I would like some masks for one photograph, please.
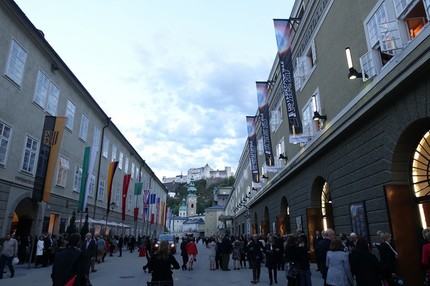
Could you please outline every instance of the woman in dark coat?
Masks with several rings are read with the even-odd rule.
[[[382,273],[381,266],[377,258],[374,254],[370,253],[367,241],[363,238],[359,238],[357,242],[354,251],[350,254],[350,259],[351,273],[355,276],[356,280],[357,286],[381,286],[381,275]]]
[[[160,242],[159,249],[153,256],[150,260],[147,266],[152,273],[152,278],[151,282],[158,281],[171,281],[171,285],[173,285],[173,279],[172,275],[173,273],[171,269],[179,269],[180,265],[172,254],[170,254],[169,243],[165,240]]]
[[[258,234],[253,234],[252,239],[248,244],[246,248],[246,251],[249,262],[249,267],[252,269],[253,273],[253,279],[250,283],[255,284],[259,282],[261,270],[261,260],[262,262],[264,248],[262,243],[258,240]]]
[[[277,248],[275,243],[273,235],[269,235],[268,238],[266,245],[265,243],[264,251],[266,259],[266,266],[268,269],[269,278],[270,284],[268,285],[273,285],[273,277],[277,285],[277,279],[277,265],[278,253],[281,249]]]
[[[383,277],[389,285],[396,285],[392,277],[397,276],[398,271],[397,258],[397,253],[391,244],[392,239],[391,234],[387,233],[382,233],[380,236],[382,242],[381,243],[378,248],[380,257],[380,261],[382,268],[383,274],[382,272]]]
[[[285,258],[287,265],[287,269],[293,265],[298,265],[299,259],[297,241],[295,237],[289,237],[286,244],[285,251]],[[288,282],[287,286],[298,286],[300,281],[299,282],[300,277],[287,277]]]

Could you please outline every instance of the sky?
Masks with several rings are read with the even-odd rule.
[[[289,18],[294,0],[221,0],[215,1],[193,0],[72,0],[15,0],[33,24],[45,33],[45,38],[53,48],[149,166],[159,179],[187,173],[188,169],[202,167],[207,164],[214,170],[224,170],[227,165],[235,172],[247,140],[246,116],[257,114],[257,97],[255,81],[267,81],[277,53],[273,19]]]

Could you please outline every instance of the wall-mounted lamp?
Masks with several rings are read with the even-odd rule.
[[[279,155],[279,159],[289,160],[287,159],[289,158],[282,153]]]
[[[318,110],[316,94],[313,94],[312,97],[312,106],[314,115],[313,116],[313,120],[317,121],[320,120],[327,120],[327,116],[325,115],[321,115]]]
[[[362,73],[359,72],[354,68],[351,55],[351,51],[349,47],[348,47],[345,49],[347,61],[349,71],[348,78],[348,79],[352,79],[361,78],[363,77]]]
[[[51,71],[53,72],[59,70],[59,68],[57,64],[55,63],[51,63]]]
[[[254,187],[251,189],[254,191],[258,191],[258,189]]]
[[[269,177],[265,175],[262,175],[262,178],[265,179],[269,179]]]

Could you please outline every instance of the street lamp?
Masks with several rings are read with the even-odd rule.
[[[107,232],[107,226],[109,214],[109,209],[106,215],[105,228],[105,235],[107,235],[106,230]],[[114,203],[113,201],[110,205],[110,209],[113,211],[116,207],[115,201]]]

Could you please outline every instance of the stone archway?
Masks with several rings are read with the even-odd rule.
[[[253,220],[251,234],[257,234],[259,233],[258,226],[258,217],[256,211],[254,214],[254,218]]]
[[[277,227],[276,232],[281,235],[285,235],[291,231],[290,222],[290,217],[288,201],[284,195],[281,199],[280,206],[280,215],[277,217],[276,222],[277,220],[276,227]]]
[[[15,234],[17,236],[24,237],[32,234],[32,230],[35,228],[33,224],[36,219],[38,210],[37,204],[28,197],[24,197],[26,198],[21,199],[14,210],[13,217],[12,221],[10,225],[10,232]]]

